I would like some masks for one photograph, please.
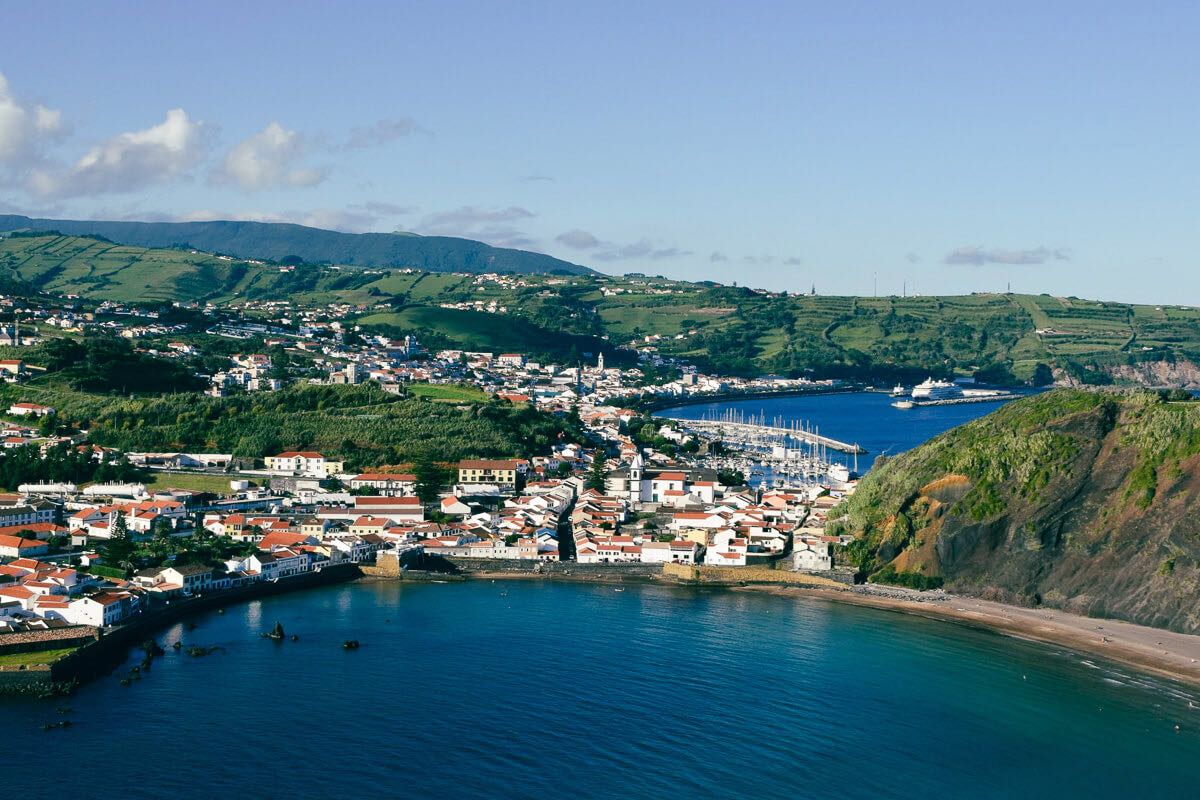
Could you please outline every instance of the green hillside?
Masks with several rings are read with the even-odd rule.
[[[1048,382],[1053,378],[1088,383],[1200,386],[1200,310],[1191,307],[1135,305],[1039,295],[984,294],[938,297],[851,297],[794,295],[638,276],[560,275],[515,275],[490,278],[470,274],[301,264],[293,268],[238,260],[189,249],[153,249],[115,244],[103,239],[42,233],[0,237],[0,288],[16,293],[35,289],[119,301],[203,301],[286,300],[305,308],[344,303],[362,307],[360,323],[384,332],[421,334],[430,345],[496,351],[513,350],[563,359],[631,344],[688,360],[710,370],[730,374],[812,375],[876,381],[917,381],[927,376],[974,375],[993,383]]]
[[[428,346],[494,352],[511,352],[576,361],[582,358],[593,358],[600,352],[620,363],[620,355],[612,345],[602,339],[548,330],[522,318],[499,314],[424,306],[407,306],[398,311],[374,313],[358,318],[357,322],[370,332],[379,331],[394,335],[415,332]]]
[[[436,402],[438,391],[427,400],[419,390],[413,398],[399,398],[369,386],[318,386],[298,383],[283,390],[216,398],[190,393],[132,398],[83,392],[52,385],[0,385],[0,401],[4,408],[17,401],[39,402],[56,407],[60,421],[88,430],[90,442],[127,450],[224,452],[251,459],[293,448],[313,449],[348,461],[352,468],[408,462],[426,453],[447,461],[467,457],[530,456],[544,452],[570,422],[538,411],[530,406],[480,400],[465,394],[459,403]]]
[[[873,579],[921,587],[942,584],[955,591],[1025,604],[1046,604],[1079,613],[1113,617],[1194,633],[1200,630],[1200,403],[1183,392],[1176,399],[1149,392],[1116,393],[1057,390],[1011,403],[988,416],[950,431],[871,470],[848,502],[834,512],[841,529],[858,537],[849,550],[852,560]]]
[[[59,231],[67,234],[100,236],[121,244],[149,248],[169,248],[181,245],[205,251],[231,255],[243,259],[278,260],[293,256],[311,263],[341,264],[368,267],[405,267],[429,271],[589,274],[590,269],[539,253],[495,247],[476,241],[462,238],[393,233],[351,234],[285,223],[230,221],[163,223],[37,219],[15,215],[0,215],[0,231],[25,230]]]

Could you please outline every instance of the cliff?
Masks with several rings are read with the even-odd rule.
[[[1096,392],[1062,389],[1014,402],[995,413],[951,431],[907,453],[878,465],[862,482],[858,492],[836,512],[840,527],[858,537],[845,553],[872,579],[918,586],[942,585],[953,591],[1012,603],[1053,606],[1081,614],[1111,617],[1192,633],[1200,631],[1200,402],[1170,402],[1154,392]]]

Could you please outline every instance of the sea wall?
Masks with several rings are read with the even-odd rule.
[[[365,565],[361,567],[363,574],[372,577],[400,577],[405,570],[420,569],[422,560],[421,549],[412,549],[399,554],[389,551],[381,552],[377,555],[376,562],[373,566]]]
[[[762,567],[728,567],[700,565],[664,564],[662,572],[665,578],[687,583],[733,586],[745,584],[773,584],[793,586],[810,586],[832,588],[844,588],[849,584],[844,580],[840,580],[833,574],[829,577],[807,573],[791,572]]]
[[[425,560],[432,569],[438,560],[442,561],[451,572],[468,574],[474,572],[528,574],[540,574],[550,577],[568,577],[579,580],[650,579],[661,577],[663,565],[638,563],[616,564],[580,564],[573,562],[544,562],[527,559],[497,559],[454,557],[432,557]]]
[[[0,666],[0,695],[26,693],[36,693],[43,689],[49,690],[53,682],[52,669],[50,665],[29,665],[25,666]]]
[[[190,615],[260,598],[353,580],[362,574],[357,564],[348,563],[326,567],[318,572],[312,572],[281,579],[276,582],[259,582],[226,591],[216,592],[189,600],[179,601],[147,611],[137,618],[107,632],[97,639],[52,664],[53,681],[60,682],[75,680],[84,681],[109,670],[121,663],[131,648],[152,637],[163,628],[173,624]]]

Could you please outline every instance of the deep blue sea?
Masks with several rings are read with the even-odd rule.
[[[849,444],[857,444],[867,449],[867,455],[859,457],[859,472],[865,472],[878,455],[895,455],[916,446],[949,429],[994,411],[1005,403],[992,402],[896,409],[891,404],[895,400],[886,394],[871,391],[839,394],[777,397],[681,406],[655,412],[660,416],[682,419],[701,419],[721,414],[730,409],[750,417],[764,416],[769,425],[778,417],[787,425],[796,422],[815,426],[821,434]],[[849,463],[853,460],[843,455],[831,453],[837,460]]]
[[[159,640],[223,646],[224,651],[199,659],[170,651],[129,688],[118,684],[129,665],[62,700],[7,699],[0,703],[4,748],[0,780],[7,796],[231,798],[235,797],[606,798],[1099,798],[1196,797],[1200,752],[1200,695],[1093,663],[1076,655],[954,625],[871,609],[754,593],[678,588],[491,581],[434,585],[350,584],[265,599],[196,617],[197,629],[171,628]],[[73,707],[73,728],[42,732],[63,702]],[[277,643],[258,637],[278,620],[301,641]],[[358,651],[344,651],[340,642],[353,636],[363,643]]]
[[[624,587],[513,581],[414,585],[365,583],[311,590],[230,607],[195,619],[195,631],[178,625],[159,636],[169,653],[129,688],[118,683],[138,657],[65,700],[0,699],[0,787],[18,798],[53,789],[72,798],[173,797],[656,798],[1107,798],[1196,797],[1200,767],[1200,693],[1057,649],[898,613],[774,595],[652,586]],[[892,455],[994,408],[994,403],[896,411],[882,394],[747,400],[746,412],[809,420],[831,435]],[[168,645],[177,640],[224,649],[201,659],[173,652]],[[259,637],[278,620],[301,641],[275,643]],[[67,703],[74,727],[42,732]],[[707,407],[691,405],[670,414],[703,417]],[[363,642],[356,652],[340,647],[350,637]]]

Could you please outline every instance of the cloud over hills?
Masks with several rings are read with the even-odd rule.
[[[981,266],[989,264],[1010,265],[1035,265],[1053,261],[1069,261],[1071,257],[1069,249],[1063,248],[1053,248],[1044,246],[1028,249],[1011,250],[978,246],[965,246],[954,249],[943,258],[944,264]]]

